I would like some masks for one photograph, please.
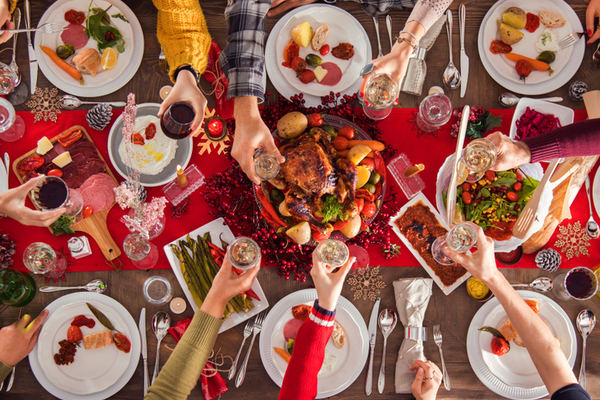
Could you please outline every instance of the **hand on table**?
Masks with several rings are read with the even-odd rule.
[[[531,158],[531,153],[526,143],[513,141],[509,137],[504,135],[500,132],[495,132],[485,137],[494,144],[497,150],[497,160],[490,170],[497,171],[505,171],[530,162]]]
[[[290,9],[298,7],[306,4],[310,4],[315,2],[317,0],[274,0],[267,15],[269,17],[278,15]]]
[[[590,44],[600,39],[600,21],[598,26],[594,25],[595,19],[600,17],[600,0],[591,0],[588,5],[586,12],[586,27],[589,38],[587,44]]]
[[[435,400],[436,398],[437,392],[442,380],[442,373],[435,363],[429,361],[413,360],[416,362],[408,368],[411,370],[416,370],[416,376],[412,386],[412,393],[416,400]]]
[[[194,136],[200,129],[205,113],[205,109],[207,105],[207,101],[205,97],[198,87],[193,74],[187,70],[181,70],[177,76],[177,80],[173,88],[167,97],[162,103],[159,110],[158,117],[162,116],[164,112],[168,109],[170,105],[178,101],[187,101],[192,104],[192,106],[195,112],[195,117],[192,123],[190,137]]]
[[[33,189],[38,181],[41,177],[31,179],[24,184],[16,188],[8,190],[0,195],[0,213],[6,214],[10,217],[25,225],[48,227],[62,215],[66,210],[64,207],[56,210],[44,212],[30,209],[24,205],[28,192]]]
[[[327,265],[319,260],[316,254],[316,248],[312,255],[312,260],[313,266],[310,273],[316,288],[320,307],[330,311],[334,311],[341,292],[346,275],[356,260],[356,257],[350,257],[346,263],[335,273],[331,273],[335,268]]]
[[[9,366],[14,366],[29,354],[37,341],[43,322],[49,314],[48,310],[44,310],[38,317],[31,321],[31,316],[26,314],[19,320],[9,326],[0,329],[0,360]]]
[[[15,28],[13,22],[11,22],[11,15],[9,11],[8,4],[8,0],[2,0],[0,3],[0,25],[2,30],[10,30]],[[7,41],[11,38],[13,34],[9,32],[4,32],[0,37],[0,43],[3,43]]]

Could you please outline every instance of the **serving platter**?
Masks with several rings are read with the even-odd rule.
[[[557,104],[535,99],[527,98],[522,98],[515,109],[511,123],[509,135],[510,139],[515,139],[517,128],[516,123],[526,111],[527,107],[543,114],[551,114],[559,119],[561,126],[571,125],[574,121],[574,109]]]

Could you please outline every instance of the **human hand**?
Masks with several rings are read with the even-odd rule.
[[[401,43],[395,43],[391,52],[383,56],[372,61],[373,67],[373,74],[377,75],[377,74],[386,73],[394,77],[401,87],[402,82],[407,69],[412,52],[412,48],[407,43],[403,42]],[[363,97],[367,82],[372,75],[372,74],[367,74],[362,77],[359,94]]]
[[[31,315],[26,314],[19,320],[9,326],[0,329],[0,360],[9,366],[14,366],[29,354],[37,341],[41,328],[43,322],[49,314],[48,310],[43,310],[41,314],[31,322]]]
[[[412,393],[416,400],[435,400],[436,398],[437,392],[442,380],[442,373],[435,363],[429,361],[414,360],[414,364],[408,368],[413,371],[416,370],[416,376],[412,386]]]
[[[520,141],[517,142],[504,135],[500,132],[495,132],[485,137],[494,144],[497,150],[497,160],[490,170],[497,171],[505,171],[530,162],[531,158],[531,154],[527,145]]]
[[[64,207],[53,211],[41,211],[33,210],[25,206],[25,199],[29,191],[33,189],[41,177],[37,177],[31,179],[24,184],[16,188],[8,190],[0,195],[0,213],[6,214],[10,217],[25,225],[48,227],[62,215],[66,210]]]
[[[269,17],[278,15],[290,9],[301,6],[306,4],[310,4],[315,2],[315,0],[274,0],[267,15]]]
[[[11,30],[15,28],[13,22],[11,22],[11,15],[9,11],[8,4],[8,0],[0,0],[0,25],[2,30]],[[0,37],[0,43],[3,43],[7,41],[11,38],[13,34],[9,32],[4,32]]]
[[[600,0],[591,0],[588,5],[586,12],[586,27],[589,38],[587,44],[591,44],[600,38],[600,25],[596,26],[594,24],[596,17],[600,17]]]
[[[192,123],[190,137],[195,136],[198,132],[204,118],[207,101],[205,97],[198,87],[193,74],[187,70],[181,70],[177,76],[177,80],[173,88],[167,97],[162,103],[159,110],[158,117],[161,117],[164,112],[174,103],[178,101],[187,101],[191,104],[195,112],[195,117]]]
[[[316,254],[316,248],[312,254],[312,260],[313,266],[310,273],[317,291],[319,306],[330,311],[334,311],[342,289],[345,278],[347,274],[356,260],[356,257],[350,257],[346,263],[335,273],[331,273],[335,268],[328,265],[320,261]]]

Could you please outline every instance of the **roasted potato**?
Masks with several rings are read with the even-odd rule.
[[[309,223],[305,221],[303,221],[294,226],[290,228],[286,231],[286,235],[291,238],[294,242],[298,244],[303,245],[307,243],[311,240],[311,229]]]
[[[291,38],[298,46],[302,47],[306,47],[310,44],[313,37],[313,31],[308,21],[298,25],[293,28],[291,32]]]
[[[306,129],[308,125],[308,120],[306,116],[299,112],[295,111],[289,113],[285,115],[278,121],[277,125],[278,135],[282,138],[287,138],[289,139],[294,138],[302,134]]]
[[[524,35],[522,32],[502,22],[499,27],[499,35],[502,42],[508,45],[512,45],[517,43],[523,39]]]
[[[502,22],[514,28],[518,29],[522,29],[526,27],[527,19],[526,12],[522,9],[518,7],[509,7],[502,15]]]
[[[362,220],[360,214],[356,214],[349,222],[349,223],[342,228],[341,231],[347,238],[352,238],[356,236],[360,231],[360,228]]]

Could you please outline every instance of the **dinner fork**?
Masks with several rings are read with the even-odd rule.
[[[243,382],[245,377],[248,360],[256,337],[261,330],[264,319],[266,315],[266,311],[259,313],[255,319],[253,327],[253,333],[251,341],[245,357],[240,368],[236,377],[235,384],[236,388],[239,388]]]
[[[378,16],[373,16],[373,20],[375,27],[377,37],[378,45],[379,52],[377,57],[380,58],[383,56],[381,42],[380,38],[379,25],[379,20]]]
[[[159,67],[161,72],[167,73],[169,70],[169,66],[164,53],[162,46],[160,47],[159,62]]]
[[[439,349],[443,372],[443,379],[446,390],[451,391],[451,386],[450,381],[447,370],[445,364],[442,348],[442,336],[440,328],[440,325],[433,325],[433,331],[434,341]]]
[[[40,33],[51,34],[61,32],[67,28],[68,24],[61,22],[48,22],[36,28],[24,29],[17,29],[0,31],[0,35],[5,32],[16,33],[31,32],[44,31]]]
[[[253,322],[249,320],[244,328],[243,339],[237,354],[233,362],[233,364],[231,370],[230,370],[228,375],[228,379],[231,380],[235,374],[237,368],[237,364],[246,340],[250,335],[253,331]]]
[[[583,36],[583,32],[575,32],[571,33],[565,37],[559,42],[559,46],[561,50],[563,50],[574,44]]]

